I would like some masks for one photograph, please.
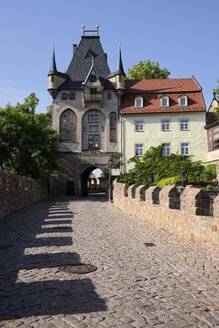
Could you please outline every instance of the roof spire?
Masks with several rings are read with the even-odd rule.
[[[121,51],[121,44],[120,42],[119,53],[119,57],[118,68],[117,73],[121,75],[125,75],[124,76],[126,75],[124,71],[122,60]]]
[[[49,74],[56,74],[57,72],[56,62],[55,57],[55,44],[53,44],[53,48],[52,57],[51,64],[49,72]]]

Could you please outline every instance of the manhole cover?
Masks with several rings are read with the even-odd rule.
[[[78,264],[73,264],[60,267],[60,270],[66,272],[66,273],[79,274],[83,274],[92,272],[97,270],[97,267],[91,264],[80,263]]]
[[[149,247],[157,246],[155,244],[150,242],[147,242],[143,244],[146,246]]]

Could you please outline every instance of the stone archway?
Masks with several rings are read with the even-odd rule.
[[[84,171],[81,175],[81,195],[84,196],[88,196],[89,190],[88,183],[88,179],[91,173],[91,172],[100,167],[95,166],[91,166],[84,170]],[[105,192],[104,183],[103,181],[102,184],[98,186],[97,187],[96,191],[103,192]]]

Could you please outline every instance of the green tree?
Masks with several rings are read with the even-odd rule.
[[[158,62],[150,61],[151,60],[143,61],[141,60],[135,65],[131,68],[128,69],[127,79],[135,79],[139,80],[146,79],[167,79],[170,74],[170,72],[165,68],[161,69]]]
[[[207,177],[215,178],[215,172],[213,167],[208,169],[198,161],[193,162],[189,156],[176,154],[171,154],[168,156],[162,156],[162,150],[163,146],[161,145],[157,147],[151,147],[141,158],[135,157],[131,158],[130,162],[134,163],[135,165],[134,169],[130,170],[126,175],[120,177],[119,181],[124,182],[131,183],[135,183],[134,182],[138,185],[143,185],[148,186],[157,184],[161,180],[166,178],[175,177],[179,177],[179,180],[182,180],[183,176],[189,180],[196,181],[202,179],[206,180],[206,176]],[[133,172],[136,177],[133,181]]]
[[[49,112],[45,113],[36,114],[35,109],[39,101],[34,93],[32,93],[25,99],[23,104],[17,103],[16,106],[7,105],[3,108],[0,109],[0,167],[4,170],[18,174],[29,176],[33,178],[46,180],[50,174],[56,167],[56,160],[58,156],[58,137],[57,132],[51,129],[51,116]]]

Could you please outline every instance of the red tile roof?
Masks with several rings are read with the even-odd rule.
[[[205,105],[202,93],[202,90],[195,78],[185,78],[183,79],[157,79],[135,80],[126,80],[126,86],[125,93],[122,98],[121,103],[121,114],[151,113],[158,112],[188,112],[205,111]],[[178,97],[184,93],[188,98],[188,106],[184,107],[180,107],[178,101]],[[164,108],[160,106],[160,97],[164,95],[169,97],[169,107]],[[144,98],[143,104],[144,103],[142,108],[135,108],[135,98],[139,96]]]

